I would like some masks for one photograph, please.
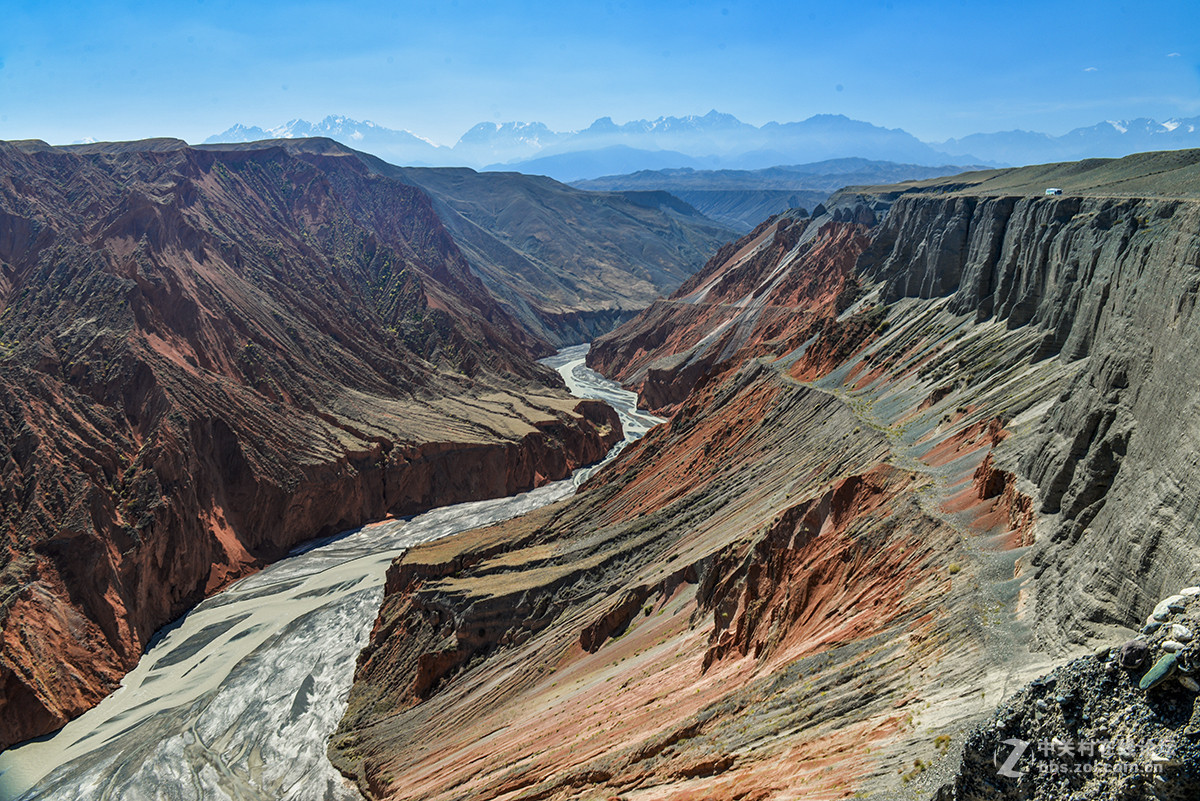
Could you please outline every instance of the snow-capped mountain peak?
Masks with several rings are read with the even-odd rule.
[[[935,144],[922,142],[901,129],[889,129],[838,114],[816,114],[802,121],[753,125],[712,109],[704,115],[668,116],[617,123],[610,117],[599,117],[588,127],[574,131],[554,131],[541,122],[487,121],[472,126],[452,147],[439,146],[417,134],[333,114],[314,124],[297,118],[270,129],[238,124],[205,142],[244,142],[262,139],[323,136],[399,164],[512,168],[583,177],[667,166],[695,166],[752,169],[850,156],[930,165],[952,163],[1032,164],[1095,157],[1117,157],[1141,151],[1200,147],[1200,118],[1172,118],[1162,122],[1147,118],[1112,119],[1056,136],[1022,130],[971,135]]]

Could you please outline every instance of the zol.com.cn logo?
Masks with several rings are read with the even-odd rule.
[[[1006,745],[1012,747],[1007,756],[1001,763],[1000,758],[1003,749],[997,749],[994,758],[998,775],[1013,778],[1019,778],[1025,775],[1026,771],[1014,769],[1026,752],[1030,745],[1029,741],[1016,738],[1010,738],[1002,741],[1001,745]]]

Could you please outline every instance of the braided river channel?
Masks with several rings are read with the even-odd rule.
[[[327,742],[343,714],[358,654],[366,642],[382,599],[385,571],[395,557],[413,545],[510,518],[568,497],[599,465],[577,470],[572,477],[512,497],[447,506],[407,519],[375,524],[307,544],[273,565],[226,588],[160,631],[119,689],[94,708],[55,733],[0,753],[0,799],[211,801],[215,799],[361,800],[361,794],[332,767],[326,756]],[[559,370],[574,395],[606,401],[619,412],[626,436],[606,457],[607,461],[661,420],[636,409],[636,396],[585,367],[586,344],[561,351],[543,362]]]

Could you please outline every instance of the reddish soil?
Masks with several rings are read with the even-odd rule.
[[[261,147],[220,153],[187,148],[94,147],[80,153],[0,143],[0,528],[5,541],[0,577],[0,748],[55,729],[114,689],[157,629],[217,589],[273,560],[301,541],[394,514],[408,514],[445,503],[504,495],[564,476],[574,467],[600,458],[620,432],[611,409],[569,398],[555,374],[530,360],[548,350],[506,315],[471,272],[422,191],[372,173],[357,156],[343,149]]]

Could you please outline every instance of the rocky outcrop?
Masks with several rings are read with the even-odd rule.
[[[995,509],[1005,519],[1014,539],[1011,547],[1020,547],[1032,545],[1034,541],[1034,527],[1035,517],[1032,499],[1017,489],[1017,479],[1016,474],[996,467],[990,452],[973,474],[973,482],[979,501],[996,500]]]
[[[212,592],[283,554],[296,543],[394,514],[408,514],[442,504],[508,494],[547,482],[601,457],[621,433],[611,408],[567,396],[555,374],[530,359],[550,349],[509,317],[474,276],[421,191],[371,172],[352,152],[311,142],[204,152],[175,141],[68,149],[0,144],[0,514],[5,545],[0,565],[0,747],[53,730],[112,691],[157,629]]]
[[[1200,794],[1200,713],[1195,636],[1200,615],[1195,601],[1200,588],[1193,586],[1160,601],[1140,633],[1130,640],[1097,649],[1094,654],[1077,659],[1039,678],[1002,703],[995,713],[967,737],[958,774],[938,793],[940,801],[964,801],[1073,798],[1081,801],[1155,798],[1188,800]]]

